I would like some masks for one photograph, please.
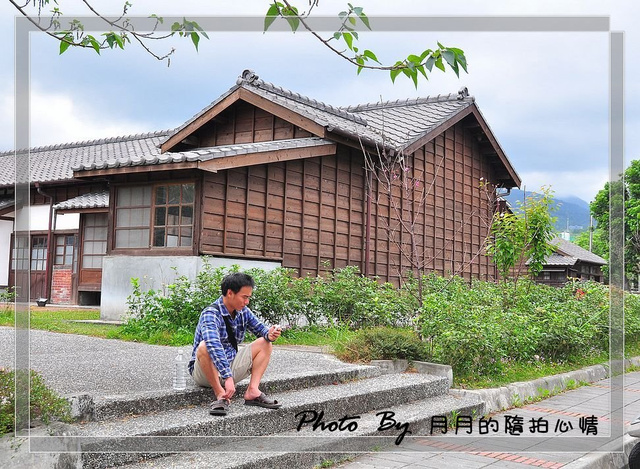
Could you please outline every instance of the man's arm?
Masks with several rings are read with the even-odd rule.
[[[209,354],[215,367],[218,371],[222,379],[226,379],[232,377],[230,365],[220,339],[221,316],[214,314],[214,310],[206,309],[201,326],[202,336]]]
[[[267,328],[252,312],[248,307],[246,311],[247,325],[247,329],[253,333],[257,337],[262,337],[271,342],[275,341],[280,334],[278,332],[277,336],[270,338],[269,334],[273,326],[271,328]]]

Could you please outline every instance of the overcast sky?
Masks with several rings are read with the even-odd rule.
[[[358,77],[353,68],[306,33],[268,32],[209,32],[210,41],[202,40],[198,54],[187,40],[153,45],[159,53],[177,47],[169,68],[133,45],[122,52],[105,52],[100,56],[89,50],[72,50],[58,56],[58,43],[42,34],[32,33],[29,51],[31,59],[31,146],[36,146],[176,128],[232,86],[243,69],[253,69],[262,79],[335,106],[453,93],[466,85],[529,192],[549,184],[558,196],[574,195],[590,202],[608,178],[608,157],[609,35],[605,32],[405,32],[400,20],[396,32],[361,33],[360,46],[374,50],[382,61],[388,62],[436,46],[436,41],[465,50],[470,72],[457,78],[451,71],[434,73],[416,89],[410,81],[400,78],[392,85],[387,72],[365,71]],[[610,16],[612,31],[625,31],[625,157],[627,162],[638,157],[640,93],[638,55],[640,34],[632,19],[640,17],[640,6],[628,1],[561,1],[466,0],[441,2],[372,0],[352,3],[365,7],[375,32],[376,16],[412,15],[499,16],[507,15]],[[131,15],[187,16],[196,20],[199,15],[264,15],[269,0],[234,1],[132,1]],[[0,0],[0,37],[5,45],[0,61],[0,151],[14,148],[13,53],[13,18],[16,13],[10,3]],[[58,0],[65,17],[90,14],[80,1]],[[321,0],[318,14],[334,15],[344,7],[345,1]],[[97,1],[93,3],[104,14],[117,14],[116,2]],[[299,7],[306,7],[309,0],[298,0]]]

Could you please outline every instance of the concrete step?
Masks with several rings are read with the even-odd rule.
[[[195,438],[183,443],[174,441],[181,446],[182,453],[151,459],[155,454],[139,454],[139,461],[125,465],[125,469],[180,469],[214,467],[222,469],[313,468],[328,460],[336,462],[360,452],[378,451],[382,449],[391,451],[406,443],[414,436],[431,434],[431,421],[434,416],[450,416],[452,412],[458,415],[478,417],[484,414],[484,404],[478,396],[462,395],[442,395],[410,403],[397,405],[382,411],[376,410],[359,415],[351,413],[347,416],[360,418],[343,419],[341,431],[339,421],[324,417],[325,430],[319,425],[307,424],[299,430],[291,430],[264,437],[222,438],[216,437]],[[330,431],[337,426],[338,430]]]
[[[325,420],[339,419],[346,415],[362,414],[379,409],[389,409],[402,404],[430,398],[448,396],[448,378],[419,374],[391,374],[337,384],[269,394],[284,405],[277,411],[242,405],[242,398],[233,399],[228,417],[209,416],[208,406],[196,406],[179,409],[173,409],[149,414],[106,421],[91,422],[75,425],[73,431],[82,437],[78,440],[81,448],[83,467],[100,468],[118,465],[138,459],[142,450],[158,457],[169,452],[183,451],[182,447],[175,447],[176,440],[180,445],[194,441],[204,441],[203,437],[215,437],[219,438],[256,436],[272,435],[296,428],[303,412],[323,412]],[[174,436],[193,436],[193,438],[169,438]]]
[[[209,403],[212,399],[211,389],[195,386],[190,378],[188,378],[188,387],[183,391],[166,390],[135,393],[130,392],[124,395],[104,396],[95,399],[85,396],[85,402],[78,404],[86,410],[78,412],[78,420],[97,421],[103,421],[130,416],[150,413]],[[343,364],[332,357],[327,356],[323,358],[327,363],[326,371],[299,371],[284,377],[272,375],[264,378],[261,383],[261,388],[268,394],[272,394],[301,389],[375,377],[380,375],[384,372],[379,367],[361,365]],[[237,387],[237,394],[242,395],[246,389],[248,383],[248,379],[239,383]]]

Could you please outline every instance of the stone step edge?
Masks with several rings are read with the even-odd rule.
[[[474,415],[476,418],[484,414],[484,403],[475,396],[461,396],[447,395],[400,405],[386,411],[393,412],[380,415],[380,409],[360,415],[357,429],[350,433],[346,427],[355,420],[344,420],[343,425],[345,438],[341,439],[341,445],[349,446],[349,441],[342,441],[351,436],[373,437],[380,436],[385,438],[367,440],[357,439],[349,450],[344,452],[337,448],[335,441],[323,438],[329,429],[322,431],[320,425],[315,432],[308,426],[302,428],[300,432],[293,430],[269,436],[285,438],[300,436],[301,434],[316,435],[311,439],[305,439],[306,446],[298,446],[292,450],[282,451],[265,451],[264,454],[246,453],[233,454],[218,452],[175,454],[150,453],[139,455],[149,459],[125,465],[126,469],[142,469],[152,467],[159,469],[173,467],[203,467],[215,454],[216,466],[222,469],[240,468],[245,469],[292,467],[314,467],[326,460],[340,460],[353,455],[355,451],[373,451],[380,441],[391,450],[402,445],[405,436],[409,436],[408,432],[403,435],[405,428],[401,425],[407,424],[412,436],[428,435],[431,428],[431,419],[435,416],[456,414],[461,415]],[[395,427],[380,431],[381,426],[390,426],[394,420],[400,428]],[[430,408],[425,412],[416,411],[426,407]],[[328,433],[334,435],[341,430]],[[220,459],[230,461],[225,464]],[[330,425],[329,421],[325,420],[325,424]],[[300,444],[299,438],[295,444]]]
[[[233,400],[230,412],[226,417],[209,416],[208,406],[193,406],[182,409],[171,409],[161,412],[122,417],[118,420],[86,422],[75,426],[70,426],[70,430],[81,436],[97,439],[101,437],[106,440],[115,436],[125,437],[185,434],[227,434],[226,427],[231,426],[235,428],[260,426],[263,430],[263,434],[269,433],[272,426],[277,431],[283,431],[282,424],[295,426],[293,422],[286,423],[285,418],[311,407],[328,410],[328,415],[349,411],[365,412],[389,404],[393,405],[449,394],[447,378],[417,374],[404,374],[395,376],[382,375],[360,380],[354,380],[340,384],[333,384],[289,391],[269,396],[284,403],[283,407],[277,411],[242,405],[242,397]],[[281,418],[275,424],[272,420],[275,414]]]
[[[174,390],[143,392],[133,395],[116,396],[98,399],[88,394],[82,394],[66,396],[71,406],[71,416],[76,421],[101,421],[128,416],[179,408],[183,407],[203,404],[211,401],[211,389],[190,385],[183,392]],[[340,383],[355,380],[372,378],[383,374],[383,370],[375,366],[360,365],[342,370],[336,370],[325,373],[313,373],[285,378],[274,378],[262,380],[261,387],[266,393],[270,394],[305,388],[328,385],[336,382]],[[246,389],[248,381],[239,383],[236,394],[243,393]]]

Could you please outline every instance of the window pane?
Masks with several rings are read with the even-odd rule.
[[[179,238],[178,233],[179,235],[179,228],[175,227],[168,227],[167,229],[167,233],[166,246],[169,247],[176,247],[180,244],[178,244]]]
[[[181,186],[177,185],[171,185],[173,186],[169,186],[168,199],[168,203],[171,204],[179,204],[180,202],[180,190]]]
[[[155,228],[154,231],[154,236],[153,245],[156,246],[164,246],[164,241],[165,229],[163,228]]]
[[[167,225],[178,225],[179,223],[180,207],[178,206],[170,206],[168,208]]]
[[[155,203],[158,205],[165,205],[166,203],[166,186],[160,186],[156,188],[156,199]]]
[[[194,200],[195,186],[194,184],[186,184],[182,185],[182,202],[185,203],[193,203]]]
[[[120,187],[117,191],[117,206],[120,207],[131,206],[131,196],[132,198],[131,192],[132,188],[126,187]]]
[[[182,218],[180,224],[183,225],[192,225],[193,223],[193,207],[189,205],[190,206],[182,206]]]
[[[166,223],[166,208],[164,207],[156,207],[155,212],[155,226],[164,226]]]
[[[192,245],[192,228],[190,227],[183,227],[179,230],[181,230],[181,234],[180,245],[184,247],[186,246],[187,247]]]
[[[63,255],[65,251],[65,247],[63,246],[56,246],[56,256],[58,256]]]
[[[69,254],[68,253],[65,257],[64,262],[65,265],[71,265],[73,261],[73,253]]]

